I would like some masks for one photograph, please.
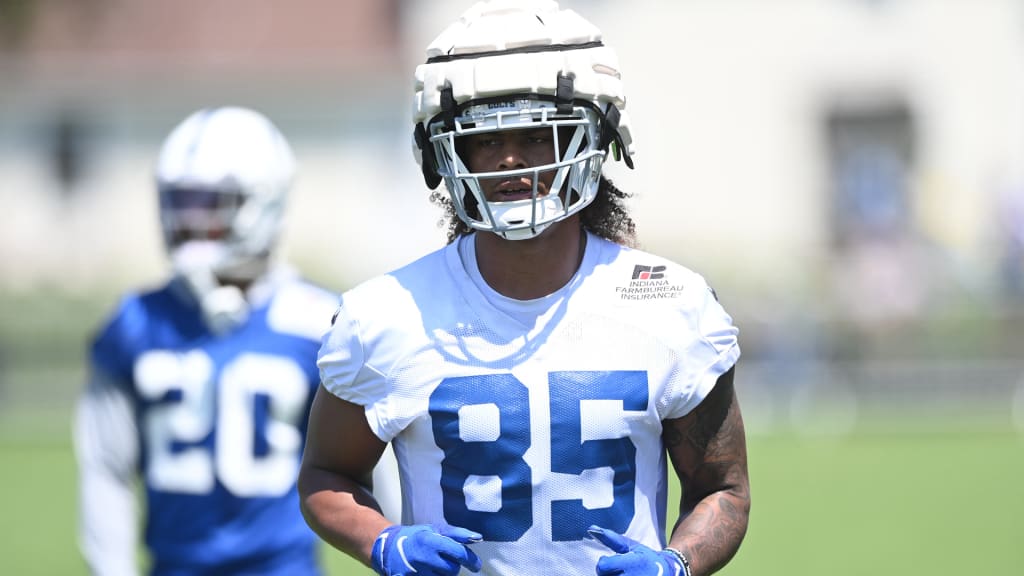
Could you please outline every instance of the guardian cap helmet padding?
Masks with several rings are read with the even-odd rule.
[[[597,194],[602,165],[609,151],[632,167],[633,146],[616,53],[602,43],[600,30],[573,11],[560,9],[555,1],[524,2],[497,0],[477,3],[437,37],[427,50],[427,61],[416,69],[416,90],[413,104],[415,153],[428,187],[434,190],[444,179],[458,216],[473,229],[495,232],[509,239],[533,238],[551,224],[584,209]],[[460,138],[489,131],[551,128],[555,162],[514,171],[471,173],[461,155]],[[479,180],[498,177],[529,176],[533,179],[533,197],[510,202],[486,202]],[[554,170],[554,181],[547,196],[537,197],[538,174]]]

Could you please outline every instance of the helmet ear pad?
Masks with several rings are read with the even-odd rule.
[[[415,124],[414,138],[422,156],[421,168],[425,183],[430,190],[434,190],[440,185],[442,178],[438,172],[438,165],[435,151],[429,140],[423,122]]]

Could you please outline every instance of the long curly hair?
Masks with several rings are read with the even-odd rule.
[[[635,224],[626,207],[626,202],[632,195],[619,189],[608,179],[602,176],[599,183],[598,191],[593,201],[579,213],[582,227],[595,235],[625,246],[633,247],[637,246]],[[446,230],[448,244],[452,243],[459,237],[472,233],[473,229],[459,218],[446,188],[440,187],[431,193],[429,202],[441,208],[444,213],[437,226]]]

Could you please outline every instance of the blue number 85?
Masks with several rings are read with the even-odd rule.
[[[430,397],[429,407],[436,444],[443,452],[441,483],[445,520],[451,524],[478,531],[489,541],[516,541],[533,525],[532,471],[523,457],[531,445],[531,418],[528,388],[510,373],[444,379]],[[552,537],[556,542],[586,539],[588,527],[595,524],[624,533],[633,519],[636,472],[636,447],[628,437],[582,441],[581,400],[621,400],[626,411],[642,411],[648,408],[648,391],[646,371],[563,371],[549,373],[551,472],[578,475],[589,469],[609,468],[613,470],[613,504],[608,508],[586,509],[581,499],[551,501]],[[497,409],[499,423],[497,437],[489,440],[466,440],[460,432],[459,408],[489,404]],[[498,477],[501,485],[501,507],[494,511],[473,510],[468,506],[464,487],[469,476]]]

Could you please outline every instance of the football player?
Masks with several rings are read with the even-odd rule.
[[[449,195],[442,202],[450,217],[449,245],[404,267],[348,290],[318,356],[322,383],[314,401],[298,486],[306,520],[325,540],[384,575],[517,574],[597,575],[707,575],[731,560],[745,535],[750,503],[743,423],[732,380],[739,354],[738,331],[703,278],[686,267],[637,248],[624,194],[602,175],[602,163],[619,158],[632,168],[633,139],[616,55],[591,23],[552,2],[495,1],[476,4],[434,40],[417,70],[413,102],[415,148],[429,189],[444,182]],[[364,487],[377,458],[389,444],[398,458],[403,494],[403,524],[382,517]],[[668,470],[683,484],[678,520],[666,537]]]
[[[127,294],[90,344],[90,378],[79,402],[73,434],[80,475],[80,545],[91,573],[102,575],[137,574],[138,520],[144,518],[144,541],[151,575],[217,574],[318,575],[318,540],[301,517],[295,485],[311,401],[319,383],[315,356],[337,304],[337,296],[305,281],[273,256],[295,164],[291,148],[277,128],[261,114],[243,107],[199,109],[174,128],[163,144],[155,170],[160,218],[174,277],[155,290]],[[136,479],[140,480],[144,512],[136,512]],[[378,488],[379,501],[398,507],[396,494],[382,494]]]

